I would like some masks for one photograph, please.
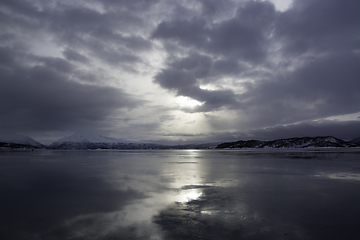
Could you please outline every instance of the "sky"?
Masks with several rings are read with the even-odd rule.
[[[76,132],[89,132],[132,141],[153,142],[171,144],[230,141],[251,139],[268,140],[281,138],[330,135],[349,140],[360,136],[360,0],[275,0],[271,1],[237,0],[91,0],[87,1],[21,0],[0,0],[0,131],[8,131],[27,135],[42,143],[47,144]]]

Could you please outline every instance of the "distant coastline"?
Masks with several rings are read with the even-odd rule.
[[[113,150],[150,149],[294,149],[317,148],[355,148],[360,147],[360,138],[356,138],[352,140],[347,141],[331,136],[306,137],[302,137],[272,140],[268,141],[254,140],[241,140],[233,142],[191,144],[175,145],[165,145],[150,143],[128,142],[121,139],[109,138],[99,135],[94,138],[92,134],[91,137],[85,135],[80,138],[75,134],[76,138],[67,137],[56,141],[48,146],[43,145],[39,143],[27,136],[22,136],[23,139],[18,136],[7,142],[5,138],[0,139],[0,150],[23,149],[41,149],[64,150],[95,150],[99,149],[108,150]]]

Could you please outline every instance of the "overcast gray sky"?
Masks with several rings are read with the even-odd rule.
[[[140,141],[153,141],[173,143],[227,141],[242,139],[269,139],[306,136],[329,135],[345,139],[360,138],[360,0],[277,0],[270,1],[192,0],[132,0],[50,1],[0,0],[0,130],[24,134],[46,144],[76,132],[97,132],[107,136]]]

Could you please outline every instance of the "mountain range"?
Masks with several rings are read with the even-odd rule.
[[[4,149],[23,148],[27,149],[38,148],[75,150],[80,149],[84,150],[87,149],[216,149],[239,149],[282,148],[339,148],[360,147],[360,138],[357,138],[350,141],[346,141],[341,139],[330,136],[308,137],[293,138],[272,140],[271,141],[249,140],[240,140],[235,142],[211,143],[177,145],[169,146],[151,143],[131,142],[125,140],[103,136],[98,134],[76,133],[70,136],[62,138],[47,146],[44,145],[27,136],[15,134],[6,134],[0,133],[0,149]]]
[[[130,142],[123,139],[111,138],[96,134],[90,134],[76,133],[70,136],[62,138],[56,141],[48,146],[49,149],[143,149],[162,148],[163,145],[147,143]]]
[[[0,149],[23,148],[44,148],[46,147],[42,144],[27,136],[11,133],[0,133]]]
[[[324,147],[333,148],[339,148],[360,147],[360,138],[357,138],[350,141],[345,141],[341,139],[330,136],[320,136],[316,137],[305,137],[297,138],[279,139],[270,141],[250,140],[246,141],[242,140],[234,142],[227,142],[220,144],[215,148],[220,149],[239,149],[244,148],[248,149],[271,148],[326,148]]]

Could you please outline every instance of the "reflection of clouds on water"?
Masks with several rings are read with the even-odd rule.
[[[8,161],[7,165],[0,169],[0,184],[2,196],[0,202],[1,218],[7,220],[0,222],[0,238],[9,240],[18,239],[36,239],[38,235],[44,239],[90,240],[133,239],[254,239],[341,239],[343,232],[347,232],[348,239],[354,239],[358,212],[354,211],[360,201],[360,194],[353,190],[358,187],[356,169],[360,169],[357,159],[358,155],[340,155],[329,160],[309,157],[303,158],[294,158],[293,154],[282,155],[272,154],[245,154],[239,151],[133,151],[131,152],[73,152],[69,153],[57,152],[50,154],[36,155],[30,164],[26,158],[15,163]],[[348,181],[332,181],[328,179],[345,179]]]
[[[353,181],[360,182],[360,174],[358,173],[354,173],[341,172],[337,173],[319,173],[314,175],[315,177],[326,178],[332,179],[339,180]]]
[[[79,234],[78,229],[82,225],[95,225],[102,226],[102,221],[106,218],[84,218],[80,221],[74,221],[81,216],[105,216],[115,211],[124,210],[126,206],[135,201],[147,198],[145,194],[131,188],[127,188],[123,190],[116,189],[100,178],[93,176],[80,174],[76,170],[62,166],[52,167],[39,165],[35,168],[30,170],[26,169],[22,169],[15,173],[16,179],[11,176],[2,174],[2,180],[0,184],[2,192],[2,197],[0,198],[1,218],[7,221],[0,228],[0,235],[1,239],[35,239],[37,235],[47,236],[50,239],[62,239],[66,236]],[[83,239],[75,237],[72,239]],[[74,225],[70,223],[73,221]]]
[[[151,239],[158,240],[162,239],[158,227],[154,224],[148,221],[133,221],[129,220],[129,214],[125,211],[120,211],[116,212],[103,214],[96,214],[82,215],[66,221],[62,226],[57,229],[58,232],[70,230],[68,233],[67,239],[100,239],[104,240],[111,239]]]

